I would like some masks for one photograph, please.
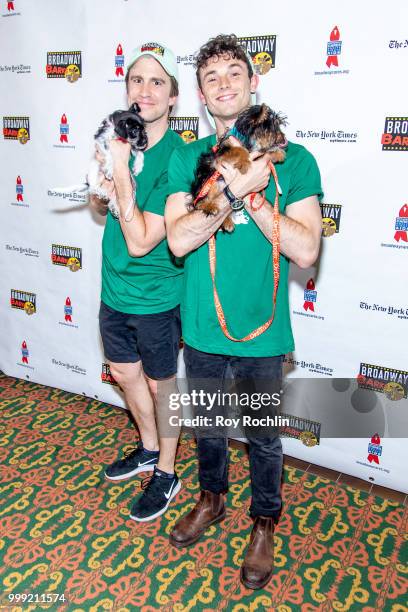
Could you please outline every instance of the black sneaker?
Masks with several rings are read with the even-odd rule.
[[[181,489],[181,482],[175,474],[173,478],[164,477],[157,475],[156,468],[153,475],[149,480],[143,492],[133,505],[131,509],[130,518],[136,521],[143,522],[152,520],[165,513],[171,501]]]
[[[139,443],[137,448],[125,454],[125,457],[114,462],[105,469],[105,477],[110,480],[115,481],[123,480],[131,477],[141,472],[152,471],[158,462],[159,456],[159,450],[155,453],[145,451],[142,444]]]

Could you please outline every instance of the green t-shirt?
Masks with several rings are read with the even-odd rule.
[[[272,246],[246,211],[234,212],[235,229],[231,234],[220,231],[216,233],[216,285],[230,333],[237,338],[242,338],[271,318],[273,302],[273,283]],[[264,357],[285,354],[295,348],[290,321],[288,297],[288,276],[289,260],[280,254],[280,277],[274,321],[267,331],[254,339],[246,342],[233,342],[223,334],[216,315],[209,265],[208,242],[186,256],[183,294],[181,306],[183,337],[187,344],[198,350],[215,354]],[[301,145],[289,143],[285,163],[275,165],[283,194],[280,198],[280,212],[283,213],[287,205],[312,195],[322,196],[320,174],[314,157]],[[199,156],[215,144],[217,138],[213,135],[192,143],[174,152],[169,163],[169,193],[189,192]],[[266,199],[273,204],[275,196],[275,185],[272,177],[266,190]]]
[[[179,304],[181,295],[183,268],[169,250],[167,240],[163,239],[155,248],[143,257],[133,257],[129,255],[128,250],[119,221],[108,212],[102,245],[102,301],[112,308],[121,312],[135,314],[152,314],[166,311]],[[183,143],[179,135],[168,129],[160,141],[144,153],[144,163],[142,171],[136,178],[137,187],[136,198],[139,209],[163,216],[167,197],[169,193],[168,184],[168,165],[172,152]]]

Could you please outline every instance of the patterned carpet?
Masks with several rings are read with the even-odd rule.
[[[227,517],[223,524],[210,527],[204,540],[183,551],[176,550],[168,544],[168,535],[176,520],[191,508],[198,493],[197,465],[193,440],[184,436],[178,451],[177,470],[184,486],[165,515],[150,523],[136,523],[128,518],[129,508],[140,486],[139,477],[118,485],[103,479],[103,467],[134,445],[134,430],[125,412],[112,406],[77,395],[0,375],[1,428],[0,433],[1,480],[0,499],[0,555],[1,607],[8,606],[10,610],[38,610],[47,607],[52,610],[133,612],[139,608],[146,612],[157,610],[178,612],[224,610],[236,612],[263,610],[309,612],[335,610],[340,612],[407,611],[408,567],[407,507],[290,467],[285,468],[283,493],[284,509],[275,537],[275,575],[263,591],[249,591],[239,581],[239,569],[249,537],[251,522],[247,515],[250,491],[247,458],[243,451],[232,449]],[[66,602],[29,603],[30,592],[33,601],[43,594],[63,594]],[[27,594],[25,605],[10,605],[8,593]]]

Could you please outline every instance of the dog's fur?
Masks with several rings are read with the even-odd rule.
[[[266,104],[252,106],[240,113],[232,130],[228,130],[221,139],[216,149],[201,155],[198,161],[194,180],[191,187],[191,193],[192,201],[189,205],[189,210],[201,209],[206,215],[216,215],[219,211],[215,201],[226,185],[221,176],[211,187],[207,195],[194,203],[206,181],[212,176],[216,169],[217,164],[221,162],[228,162],[244,175],[248,171],[250,164],[249,153],[256,151],[262,154],[266,154],[273,163],[283,162],[285,158],[285,149],[288,141],[280,128],[286,125],[286,118],[270,109]],[[230,214],[221,225],[221,229],[230,232],[234,230],[234,224]],[[236,146],[230,142],[230,136],[234,136],[240,142],[241,146]]]
[[[133,170],[134,175],[137,176],[142,171],[144,158],[143,151],[147,148],[148,141],[144,121],[140,114],[140,107],[135,103],[127,110],[117,110],[104,119],[95,134],[95,143],[97,150],[103,158],[103,162],[99,163],[94,157],[91,161],[87,177],[87,182],[81,185],[76,185],[66,188],[58,188],[54,191],[66,193],[75,191],[95,195],[99,198],[109,202],[108,206],[112,214],[117,218],[119,214],[115,200],[110,198],[108,194],[101,186],[101,173],[108,179],[112,179],[113,173],[113,162],[109,147],[109,141],[115,138],[126,140],[131,146],[131,151],[134,155]],[[133,188],[135,192],[136,185],[131,174]],[[127,210],[125,217],[129,214]]]

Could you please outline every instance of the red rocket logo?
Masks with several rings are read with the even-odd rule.
[[[327,56],[326,64],[329,69],[332,65],[338,67],[338,56],[341,52],[342,41],[340,41],[340,34],[339,30],[336,25],[331,32],[330,36],[330,40],[327,44]]]
[[[396,218],[395,227],[396,233],[395,231],[394,239],[398,242],[401,240],[408,243],[407,230],[408,232],[408,205],[407,203],[403,205],[399,212],[399,217]]]
[[[64,113],[61,118],[60,129],[60,142],[63,143],[63,142],[68,143],[69,125],[67,121],[67,117],[66,117],[65,113]]]
[[[119,43],[117,47],[115,58],[115,73],[116,77],[123,76],[124,76],[124,57],[122,47],[120,43]]]
[[[315,284],[312,278],[310,278],[307,283],[306,288],[304,291],[304,303],[303,307],[305,311],[310,310],[314,313],[314,304],[316,301],[317,295],[317,291],[315,291]]]
[[[69,297],[67,297],[66,300],[64,308],[65,321],[68,322],[72,322],[72,308],[71,301]]]
[[[17,202],[23,202],[23,187],[22,183],[21,178],[20,176],[17,176],[16,183],[16,196]]]
[[[13,0],[9,0],[7,3],[7,10],[10,11],[14,11],[14,2]]]
[[[28,359],[29,353],[25,339],[22,343],[21,347],[22,355],[22,363],[28,364]]]

